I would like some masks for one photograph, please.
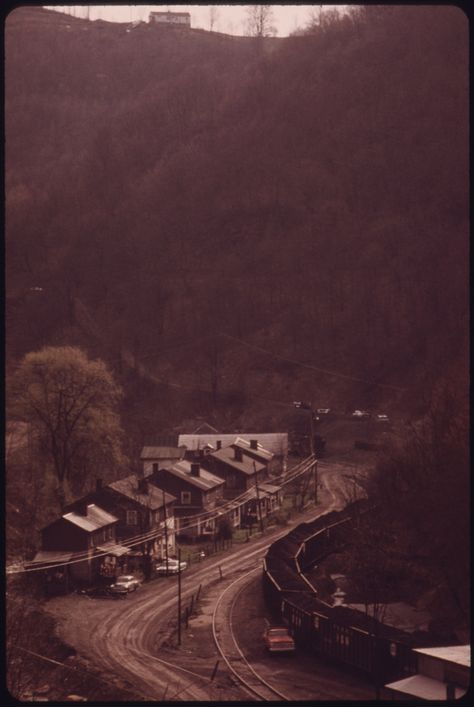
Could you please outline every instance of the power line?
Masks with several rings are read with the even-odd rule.
[[[48,564],[42,563],[41,566],[26,567],[13,564],[6,568],[6,574],[16,574],[35,571],[42,571],[66,566],[79,563],[89,559],[96,559],[109,555],[108,551],[96,552],[92,556],[89,551],[71,553],[71,559],[63,562],[52,562]],[[227,512],[240,507],[253,498],[253,489],[249,489],[233,499],[229,499],[225,504],[213,510],[187,517],[197,522],[186,527],[186,530],[198,528],[201,521],[216,520]],[[301,462],[287,474],[272,479],[274,483],[280,483],[281,487],[293,481],[311,468],[314,461],[312,457],[308,457]],[[124,547],[130,549],[145,542],[164,537],[164,529],[160,528],[133,537],[120,543]]]

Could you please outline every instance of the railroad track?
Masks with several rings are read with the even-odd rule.
[[[214,609],[212,620],[212,630],[215,643],[219,652],[229,669],[239,682],[252,697],[265,701],[275,701],[275,699],[286,701],[291,699],[271,685],[260,675],[255,670],[246,659],[237,642],[233,629],[233,611],[238,598],[248,583],[248,578],[253,576],[262,569],[260,565],[241,576],[229,585],[221,594]]]

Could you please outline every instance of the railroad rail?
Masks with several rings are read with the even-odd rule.
[[[273,701],[277,700],[290,701],[290,698],[274,687],[259,674],[246,659],[237,642],[233,629],[233,611],[240,594],[247,586],[249,577],[255,576],[261,569],[260,563],[259,565],[232,582],[221,594],[214,609],[212,620],[212,632],[217,649],[232,673],[252,697],[264,701]]]

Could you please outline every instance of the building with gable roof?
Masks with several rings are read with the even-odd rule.
[[[175,554],[175,544],[174,507],[176,501],[175,497],[159,489],[146,478],[141,478],[133,474],[103,486],[99,478],[96,482],[96,489],[84,498],[68,506],[73,509],[82,503],[94,501],[113,514],[117,519],[116,534],[120,541],[126,544],[144,534],[150,534],[145,543],[133,543],[127,558],[127,571],[142,569],[147,577],[149,571],[146,558],[161,558],[165,556],[167,543],[168,554]]]
[[[184,27],[191,27],[191,17],[189,12],[153,11],[149,13],[149,20],[150,24],[155,24],[163,26]]]
[[[177,498],[174,509],[177,534],[193,537],[204,535],[213,535],[216,530],[216,510],[223,500],[224,480],[207,470],[198,462],[190,462],[186,460],[182,460],[165,469],[161,469],[153,473],[149,478],[151,483]]]
[[[143,473],[145,477],[162,468],[166,468],[171,465],[184,458],[186,449],[184,446],[144,446],[141,452],[140,459],[143,464]]]
[[[235,443],[237,438],[246,442],[250,445],[252,440],[257,440],[257,445],[259,450],[264,450],[269,454],[273,455],[270,465],[269,471],[279,473],[286,470],[288,453],[288,433],[220,433],[216,434],[207,432],[196,434],[179,434],[178,439],[178,446],[186,446],[186,455],[193,451],[201,450],[208,446],[215,450],[229,446]]]
[[[41,530],[41,549],[27,566],[51,568],[46,573],[46,580],[51,579],[53,574],[60,575],[63,583],[85,585],[100,579],[103,563],[115,569],[117,560],[128,553],[128,549],[117,543],[116,535],[117,517],[95,504],[84,501],[77,504],[77,508],[66,513]],[[77,552],[85,559],[81,561],[71,562]],[[57,568],[51,567],[55,563],[59,564]]]

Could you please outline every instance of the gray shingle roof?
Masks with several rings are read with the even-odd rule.
[[[118,519],[113,515],[98,506],[94,504],[88,504],[87,509],[87,515],[83,515],[74,511],[63,515],[62,518],[87,531],[91,532],[117,521]]]
[[[203,490],[210,490],[225,483],[224,480],[206,470],[201,467],[199,476],[195,476],[191,474],[191,463],[184,460],[175,464],[166,470],[178,478],[183,479],[197,487]]]
[[[133,474],[125,478],[108,484],[109,488],[133,500],[151,510],[156,510],[163,507],[163,491],[155,486],[151,483],[147,483],[147,493],[139,490],[139,481],[137,475]],[[165,492],[164,496],[166,504],[176,500],[174,496]]]
[[[210,434],[180,434],[178,440],[178,445],[185,445],[188,450],[194,450],[201,449],[207,444],[211,444],[215,449],[217,446],[217,441],[220,440],[223,448],[232,444],[239,438],[249,441],[252,439],[257,439],[259,444],[266,450],[276,455],[286,455],[288,451],[288,433],[240,433]]]
[[[263,446],[259,443],[257,443],[257,449],[253,449],[251,446],[250,441],[238,436],[232,446],[237,446],[246,451],[251,451],[253,455],[259,456],[262,460],[269,461],[273,458],[273,453],[263,448]]]
[[[235,458],[235,452],[234,447],[229,446],[213,452],[209,456],[229,465],[233,468],[243,472],[248,475],[252,475],[255,473],[265,469],[267,465],[252,459],[243,453],[241,462]]]

